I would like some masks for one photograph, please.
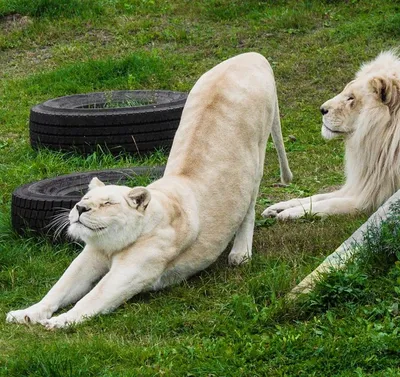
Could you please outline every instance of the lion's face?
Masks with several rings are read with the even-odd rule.
[[[382,98],[381,85],[385,80],[381,78],[367,77],[363,76],[352,81],[347,85],[341,93],[324,103],[320,109],[323,115],[322,136],[326,139],[330,139],[341,136],[348,137],[355,133],[361,127],[370,127],[374,122],[375,118],[381,125],[384,118],[389,118],[389,113],[388,108]],[[364,121],[368,118],[368,122]],[[368,130],[363,131],[368,132]]]
[[[70,225],[67,232],[74,238],[79,239],[87,243],[100,245],[106,249],[120,249],[135,241],[142,228],[144,212],[150,200],[150,194],[148,190],[143,187],[130,188],[125,186],[110,185],[106,186],[95,177],[89,186],[89,191],[74,207],[70,212],[69,217]]]

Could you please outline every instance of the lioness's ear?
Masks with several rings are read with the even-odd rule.
[[[88,188],[89,186],[89,190],[91,190],[98,187],[102,187],[106,185],[96,177],[94,177],[90,182]]]
[[[397,98],[397,89],[395,85],[393,80],[386,77],[374,77],[370,82],[371,87],[374,93],[376,93],[378,97],[383,103],[387,105]]]
[[[143,212],[147,207],[151,199],[151,195],[149,190],[148,190],[144,187],[134,187],[128,194],[128,203],[133,207]]]

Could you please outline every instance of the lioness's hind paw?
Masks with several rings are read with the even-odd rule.
[[[228,261],[229,265],[234,266],[238,266],[242,264],[247,263],[251,258],[251,253],[249,256],[249,253],[244,253],[234,252],[232,250],[228,257]]]

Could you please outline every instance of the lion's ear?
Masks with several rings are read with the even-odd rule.
[[[388,105],[397,101],[398,95],[398,90],[397,86],[393,80],[386,77],[374,77],[370,82],[371,87],[374,93],[376,93],[381,102]]]
[[[133,207],[142,212],[146,209],[151,199],[151,195],[149,190],[148,190],[144,187],[133,187],[128,194],[128,204]]]
[[[93,189],[98,187],[102,187],[106,185],[96,177],[94,177],[90,182],[88,187],[89,189],[89,191]]]

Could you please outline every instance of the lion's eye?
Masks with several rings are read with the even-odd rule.
[[[113,204],[109,201],[107,201],[103,204],[106,205],[110,205]]]
[[[354,96],[348,96],[347,101],[353,101],[355,99]]]

